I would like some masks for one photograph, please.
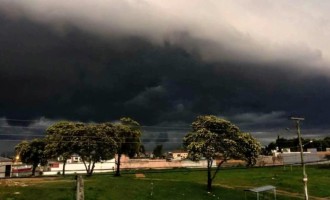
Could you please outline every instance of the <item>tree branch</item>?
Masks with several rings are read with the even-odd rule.
[[[220,169],[221,165],[225,162],[225,160],[221,160],[217,166],[216,170],[213,175],[211,179],[213,180],[216,176],[216,175]]]
[[[85,167],[87,173],[88,173],[88,169],[85,161],[82,157],[82,161]]]

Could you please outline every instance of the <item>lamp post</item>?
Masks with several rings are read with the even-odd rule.
[[[305,147],[305,145],[313,143],[313,140],[309,140],[309,141],[301,146]]]
[[[303,147],[301,138],[300,127],[300,121],[303,121],[304,119],[305,118],[297,117],[291,117],[290,119],[295,121],[296,123],[297,133],[299,142],[301,158],[301,164],[303,168],[303,180],[304,188],[305,200],[308,200],[308,196],[307,183],[308,180],[305,168],[305,165],[303,155]]]

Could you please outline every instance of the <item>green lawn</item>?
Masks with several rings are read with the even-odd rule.
[[[63,178],[62,177],[54,178],[30,178],[18,179],[16,178],[12,179],[0,180],[1,185],[0,186],[0,200],[36,200],[40,199],[55,200],[71,200],[75,199],[75,192],[76,182],[72,176]]]
[[[249,169],[227,168],[221,170],[215,180],[212,194],[206,192],[206,171],[181,169],[169,170],[157,170],[133,171],[129,173],[123,173],[122,177],[113,177],[112,174],[96,174],[91,177],[84,177],[85,183],[85,200],[119,200],[123,199],[136,200],[153,199],[157,200],[170,199],[176,200],[187,199],[192,200],[215,199],[221,199],[240,200],[245,198],[244,189],[265,185],[273,185],[277,187],[278,195],[278,200],[299,199],[303,198],[302,171],[301,167],[293,167],[292,172],[290,167],[270,167],[266,168],[253,168]],[[75,199],[75,190],[74,178],[72,176],[49,181],[45,181],[38,184],[32,184],[26,187],[18,186],[11,186],[4,187],[0,184],[0,200],[43,199]],[[307,171],[309,179],[308,186],[310,199],[330,199],[330,167],[323,168],[307,166]],[[146,178],[136,178],[135,173],[143,173]],[[247,193],[248,199],[255,199],[255,194]],[[271,199],[272,193],[265,194],[264,199]],[[20,194],[13,194],[16,192],[20,192]]]

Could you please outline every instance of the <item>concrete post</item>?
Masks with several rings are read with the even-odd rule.
[[[77,185],[76,196],[76,200],[84,200],[84,183],[83,179],[81,175],[80,175],[78,176],[77,177]]]

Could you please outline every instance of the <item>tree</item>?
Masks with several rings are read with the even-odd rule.
[[[80,137],[77,148],[80,156],[85,166],[86,171],[88,176],[92,176],[96,161],[99,162],[102,160],[107,160],[113,158],[118,147],[113,135],[115,135],[115,128],[108,123],[106,124],[91,124],[84,127],[80,127],[80,130],[76,132],[79,133]]]
[[[91,124],[87,125],[83,123],[67,122],[60,122],[53,125],[47,129],[46,134],[47,132],[46,141],[47,141],[46,152],[49,157],[62,157],[63,165],[63,176],[65,173],[65,167],[67,159],[71,157],[72,154],[77,153],[81,158],[86,170],[87,175],[92,175],[95,167],[95,163],[100,161],[110,159],[114,157],[117,147],[115,136],[115,127],[111,123],[97,124]]]
[[[237,138],[236,143],[238,147],[238,158],[245,160],[246,164],[248,167],[256,165],[257,159],[261,151],[261,144],[249,133],[239,133]]]
[[[130,118],[121,118],[119,123],[114,126],[116,127],[117,143],[118,146],[117,150],[116,171],[115,176],[120,176],[120,174],[121,156],[124,154],[130,157],[130,158],[135,156],[135,154],[138,154],[140,149],[140,145],[141,143],[140,138],[142,133],[141,130],[139,123]]]
[[[142,154],[144,157],[146,153],[145,146],[143,144],[141,144],[139,150],[139,154]]]
[[[55,124],[49,127],[46,131],[46,140],[45,138],[46,144],[45,152],[48,158],[56,158],[60,157],[61,158],[63,163],[62,174],[64,177],[65,173],[65,168],[67,160],[73,155],[71,154],[77,153],[77,142],[79,141],[79,137],[77,133],[81,127],[85,127],[84,123],[79,123],[64,121],[56,123]]]
[[[191,160],[200,160],[203,156],[207,162],[207,190],[211,191],[212,187],[212,183],[222,164],[232,158],[248,160],[248,165],[255,164],[255,160],[260,152],[261,146],[251,135],[247,134],[241,133],[238,127],[226,120],[210,115],[206,116],[199,116],[192,124],[192,131],[185,136],[183,140],[183,144],[187,151]],[[215,170],[212,175],[212,167],[215,159],[218,159],[219,161]]]
[[[23,163],[31,164],[32,166],[32,176],[36,175],[35,174],[36,169],[39,164],[44,165],[48,162],[44,153],[45,147],[45,141],[42,139],[35,139],[31,141],[23,141],[17,145],[16,144],[15,150],[17,154],[20,158]]]
[[[162,156],[163,152],[162,148],[163,150],[163,145],[158,145],[153,149],[153,153],[154,157],[159,158]]]

